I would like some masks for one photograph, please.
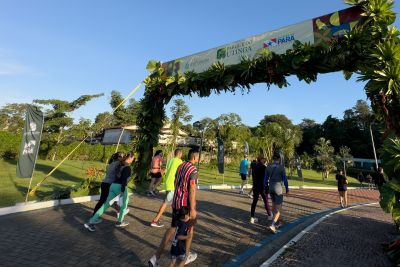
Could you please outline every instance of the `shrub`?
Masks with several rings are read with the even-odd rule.
[[[22,139],[22,135],[16,135],[12,133],[3,131],[0,131],[0,158],[3,159],[16,159],[18,154],[19,147]]]

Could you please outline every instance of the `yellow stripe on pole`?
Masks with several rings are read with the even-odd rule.
[[[85,137],[67,156],[50,171],[36,186],[32,188],[33,189],[29,192],[29,196],[33,196],[33,195],[42,183],[58,169],[63,163],[66,160],[81,146],[88,137]],[[141,87],[142,83],[139,83],[113,110],[112,112],[114,112],[124,104],[137,90]]]

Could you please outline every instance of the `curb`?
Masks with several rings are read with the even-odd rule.
[[[328,218],[335,214],[346,211],[350,209],[356,208],[364,206],[370,206],[380,204],[377,202],[372,202],[374,203],[359,204],[353,205],[349,207],[343,209],[335,210],[323,216],[313,223],[307,227],[294,237],[267,260],[262,264],[261,263],[260,267],[267,267],[271,265],[283,252],[291,246],[295,244],[307,233],[309,232],[315,227],[323,221]]]
[[[346,208],[337,208],[327,209],[307,215],[302,216],[287,224],[282,227],[278,233],[273,235],[269,235],[258,243],[244,251],[244,252],[231,259],[222,266],[225,267],[237,267],[241,266],[255,254],[259,252],[273,241],[281,237],[286,233],[294,229],[311,220],[316,219],[316,221],[304,228],[297,234],[293,237],[285,244],[282,246],[270,257],[259,266],[262,267],[267,267],[274,261],[288,248],[295,243],[306,233],[316,226],[321,222],[334,214],[345,211],[349,209],[365,206],[374,205],[378,204],[378,202],[374,202],[372,203],[358,203]]]
[[[92,195],[90,196],[85,196],[73,198],[57,200],[53,200],[40,202],[32,201],[34,202],[22,203],[18,203],[14,206],[5,207],[0,209],[0,216],[16,213],[29,211],[47,208],[56,207],[61,205],[65,205],[95,201],[99,200],[100,195]],[[223,184],[221,185],[198,185],[196,189],[203,190],[228,190],[239,189],[242,187],[239,185],[231,185]],[[329,187],[295,186],[289,186],[290,189],[306,189],[329,190],[337,190],[337,187]],[[348,187],[348,190],[359,189],[363,189],[363,187]],[[243,186],[246,189],[251,189],[252,187],[249,183]],[[162,190],[159,192],[163,192],[166,190]],[[131,195],[132,193],[128,194]]]

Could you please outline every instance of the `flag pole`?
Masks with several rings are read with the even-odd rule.
[[[38,155],[40,149],[40,145],[42,137],[42,134],[44,126],[44,115],[42,118],[42,128],[40,132],[40,138],[37,151],[36,154],[33,169],[32,174],[30,180],[30,181],[26,195],[25,201],[25,205],[27,204],[30,190],[33,178],[33,176],[35,168]]]

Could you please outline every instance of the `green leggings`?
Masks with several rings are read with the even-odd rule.
[[[110,206],[110,200],[111,200],[121,193],[121,184],[112,183],[110,189],[108,197],[106,201],[90,219],[90,223],[97,221],[97,220]],[[128,190],[126,187],[125,190],[123,194],[123,204],[120,208],[119,216],[117,221],[121,222],[123,221],[128,204],[129,200],[128,195]]]

